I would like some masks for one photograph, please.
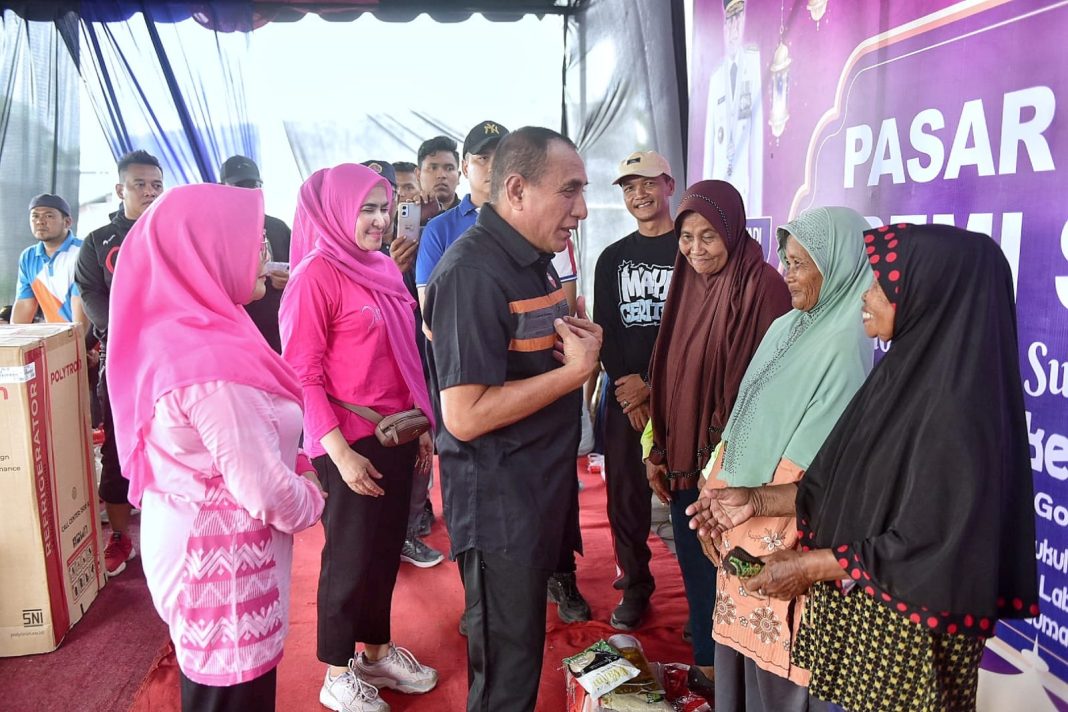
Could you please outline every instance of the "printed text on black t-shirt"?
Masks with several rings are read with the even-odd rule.
[[[624,326],[628,328],[632,326],[656,326],[660,323],[664,304],[674,267],[636,263],[626,260],[619,265],[618,273],[620,317]]]

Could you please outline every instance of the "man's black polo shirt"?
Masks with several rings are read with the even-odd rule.
[[[487,204],[482,207],[477,223],[449,248],[432,273],[425,295],[425,316],[431,328],[434,362],[431,377],[435,392],[466,383],[493,386],[540,375],[561,366],[553,355],[555,338],[554,319],[567,314],[567,303],[549,254],[541,254]],[[455,439],[439,422],[437,441],[442,477],[444,512],[452,543],[452,557],[472,548],[497,553],[523,565],[554,571],[564,545],[581,552],[578,516],[576,455],[580,432],[581,390],[576,390],[528,417],[467,443]]]

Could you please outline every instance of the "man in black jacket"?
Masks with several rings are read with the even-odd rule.
[[[105,566],[108,577],[120,574],[136,553],[127,531],[131,509],[128,499],[128,482],[122,475],[115,440],[106,382],[106,354],[110,290],[120,248],[128,232],[134,223],[163,191],[163,174],[157,158],[139,149],[123,156],[118,164],[118,182],[114,188],[121,203],[110,223],[91,232],[84,239],[76,269],[75,280],[81,292],[84,308],[101,343],[100,372],[98,391],[104,423],[105,438],[102,447],[102,469],[99,493],[105,504],[112,533],[105,550]]]

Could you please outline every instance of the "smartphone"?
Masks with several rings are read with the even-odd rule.
[[[420,225],[421,207],[419,203],[406,202],[398,204],[397,233],[397,237],[402,237],[418,243],[420,236]]]
[[[290,270],[290,266],[289,262],[284,262],[268,261],[265,266],[268,272],[277,271],[283,271],[287,272]]]
[[[734,575],[743,580],[751,578],[760,573],[764,566],[762,561],[740,547],[734,547],[727,554],[723,561],[724,566],[730,574]]]

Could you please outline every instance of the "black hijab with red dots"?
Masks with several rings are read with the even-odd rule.
[[[806,549],[833,549],[840,565],[861,591],[922,627],[948,634],[992,635],[996,619],[1032,617],[1037,614],[1032,475],[1019,367],[1014,296],[1010,268],[999,247],[989,237],[948,226],[918,226],[901,224],[865,232],[867,249],[877,280],[896,310],[892,346],[853,399],[800,483],[797,499],[798,524]]]

